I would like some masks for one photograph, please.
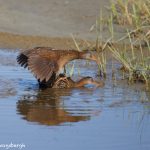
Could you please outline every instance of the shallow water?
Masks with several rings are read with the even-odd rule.
[[[59,89],[48,89],[44,91],[39,90],[36,80],[29,71],[20,67],[15,60],[18,53],[5,50],[1,50],[0,53],[0,100],[0,144],[19,144],[23,143],[26,147],[21,149],[26,149],[31,150],[35,149],[39,150],[43,149],[46,150],[50,149],[57,150],[63,149],[78,150],[82,149],[91,150],[91,149],[98,150],[102,149],[107,150],[127,150],[125,149],[132,150],[134,149],[139,150],[146,150],[150,149],[150,125],[149,127],[150,119],[150,104],[148,101],[150,98],[150,94],[141,89],[139,85],[132,87],[123,81],[119,81],[113,82],[109,76],[105,81],[105,87],[95,89],[89,85],[85,88]],[[95,63],[91,63],[88,67],[85,61],[75,61],[75,72],[74,79],[78,79],[78,72],[80,72],[80,76],[91,76],[98,80],[97,73],[97,67]],[[111,65],[108,65],[108,69],[112,66]]]

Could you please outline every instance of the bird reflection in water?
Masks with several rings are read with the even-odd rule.
[[[72,90],[70,89],[45,89],[47,90],[38,91],[38,94],[34,96],[28,96],[30,95],[22,96],[20,99],[17,104],[17,112],[23,116],[22,118],[30,122],[35,122],[43,125],[54,126],[61,125],[65,123],[74,122],[85,121],[90,119],[90,114],[87,113],[88,109],[88,108],[74,108],[70,108],[64,105],[62,97],[70,97],[72,93]],[[75,109],[75,113],[74,110],[71,113],[71,109]],[[79,111],[76,109],[81,109]],[[84,113],[85,111],[85,115]]]

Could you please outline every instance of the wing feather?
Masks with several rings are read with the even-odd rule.
[[[31,69],[31,71],[36,77],[36,78],[40,80],[41,83],[44,80],[46,80],[46,82],[50,79],[53,73],[56,73],[57,69],[57,65],[58,66],[56,61],[47,59],[47,58],[42,57],[38,55],[32,55],[34,56],[30,56],[28,60],[28,67],[30,71]]]
[[[17,57],[17,61],[22,67],[26,68],[28,65],[28,57],[25,55],[21,53],[21,55],[20,53]]]

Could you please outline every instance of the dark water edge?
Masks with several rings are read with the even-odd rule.
[[[44,91],[39,90],[38,87],[37,82],[29,71],[24,69],[17,65],[16,60],[17,52],[2,50],[0,52],[0,99],[0,144],[6,144],[13,143],[17,144],[24,143],[26,147],[22,149],[34,150],[35,149],[41,150],[42,149],[46,150],[51,149],[55,150],[66,149],[77,150],[75,149],[97,150],[101,149],[108,150],[134,150],[132,149],[141,150],[146,150],[150,149],[150,125],[149,127],[150,119],[150,102],[149,104],[150,94],[141,88],[141,84],[137,84],[133,86],[128,85],[125,81],[118,80],[114,83],[109,76],[105,81],[105,86],[101,88],[93,89],[93,87],[89,85],[85,88],[61,89],[48,89]],[[73,77],[74,79],[78,79],[78,72],[80,72],[80,76],[91,76],[97,80],[100,78],[96,76],[97,72],[97,67],[95,63],[91,63],[88,67],[85,61],[75,61],[75,73]],[[108,64],[108,71],[111,66],[111,64]]]

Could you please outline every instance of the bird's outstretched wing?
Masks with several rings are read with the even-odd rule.
[[[28,67],[28,59],[30,56],[31,55],[37,55],[41,53],[45,53],[48,54],[46,53],[52,50],[54,50],[50,47],[34,47],[36,48],[26,50],[21,53],[17,56],[17,60],[18,64],[19,64],[23,67],[25,68]]]
[[[58,69],[58,65],[56,60],[57,58],[55,54],[55,53],[51,47],[35,47],[34,49],[30,49],[25,51],[21,53],[17,56],[17,61],[21,66],[25,68],[28,67],[29,71],[30,69],[31,71],[40,82],[44,81],[45,82],[49,81],[49,78],[50,80],[52,76],[54,77]]]
[[[38,80],[40,80],[41,83],[44,79],[47,82],[51,77],[54,73],[56,74],[58,70],[58,65],[56,60],[47,58],[48,57],[43,57],[42,55],[42,57],[39,55],[31,55],[28,59],[28,67]]]

